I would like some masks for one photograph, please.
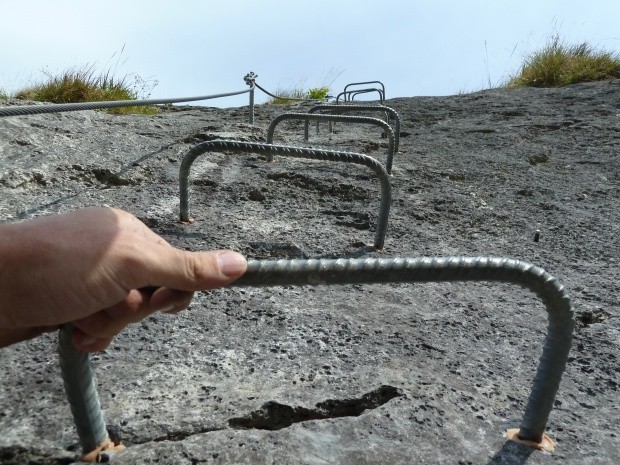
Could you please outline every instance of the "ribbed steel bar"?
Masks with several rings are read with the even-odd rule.
[[[379,100],[382,105],[384,102],[384,95],[381,89],[373,88],[366,89],[362,89],[349,91],[345,91],[341,92],[337,95],[335,101],[337,105],[342,97],[344,101],[352,101],[355,95],[366,93],[375,92],[379,93]]]
[[[395,148],[395,139],[394,132],[390,125],[381,119],[363,116],[355,116],[309,113],[284,113],[279,115],[272,120],[267,131],[267,144],[273,143],[274,133],[276,127],[280,122],[288,120],[303,120],[307,123],[310,121],[325,121],[354,123],[369,124],[381,127],[388,136],[388,148],[386,164],[386,170],[388,174],[391,174],[392,167]],[[268,154],[268,161],[273,161],[273,154]]]
[[[88,453],[98,448],[109,440],[95,384],[88,354],[75,348],[71,339],[74,326],[64,325],[59,332],[59,342],[58,346],[60,366],[66,393],[71,409],[83,452]]]
[[[249,124],[254,125],[254,105],[255,89],[256,85],[255,81],[258,76],[255,72],[249,72],[244,76],[244,80],[246,84],[250,87],[249,92]]]
[[[365,81],[367,82],[362,82],[350,83],[346,85],[345,86],[343,90],[345,91],[343,92],[347,92],[350,87],[355,86],[365,85],[372,84],[378,84],[381,88],[381,92],[383,96],[384,99],[385,97],[385,85],[380,81]]]
[[[38,114],[100,109],[123,107],[152,105],[187,102],[212,99],[238,95],[250,92],[253,88],[253,84],[249,89],[238,91],[204,96],[176,98],[158,99],[136,100],[107,101],[41,105],[11,106],[0,108],[0,117],[7,116],[18,116]]]
[[[569,300],[563,285],[543,269],[522,261],[512,259],[484,257],[455,257],[435,258],[424,257],[420,258],[304,260],[250,261],[245,275],[231,286],[318,285],[353,284],[362,283],[489,281],[517,284],[534,292],[545,304],[548,315],[548,331],[530,395],[520,427],[519,438],[537,442],[541,441],[567,361],[572,339],[574,319]]]
[[[394,145],[394,152],[398,153],[399,148],[400,122],[400,118],[398,112],[392,108],[384,105],[377,105],[353,104],[345,105],[324,104],[314,106],[307,110],[307,113],[326,112],[337,114],[349,112],[372,111],[383,112],[385,113],[394,120],[394,136],[395,140]],[[305,131],[306,140],[308,140],[309,132],[309,121],[306,120]],[[390,124],[389,118],[385,123]],[[317,122],[317,129],[318,127],[318,120]]]
[[[379,90],[377,89],[360,89],[362,90],[352,91],[350,94],[350,100],[353,101],[355,100],[357,96],[363,94],[368,93]]]
[[[274,145],[246,142],[222,140],[215,140],[201,143],[190,150],[182,159],[179,175],[180,195],[180,221],[185,222],[190,222],[189,203],[189,176],[191,166],[197,157],[207,152],[220,151],[243,152],[247,152],[268,155],[279,155],[289,157],[352,163],[367,166],[377,174],[381,187],[381,199],[374,242],[374,246],[378,249],[382,249],[384,245],[391,202],[391,186],[389,176],[382,164],[372,157],[355,153]]]
[[[419,258],[307,260],[282,260],[272,261],[250,260],[245,274],[230,287],[300,286],[335,285],[369,283],[438,282],[483,281],[516,284],[533,292],[541,299],[546,308],[548,316],[547,333],[538,367],[520,427],[518,438],[538,443],[542,442],[545,428],[566,366],[571,345],[574,322],[570,301],[562,284],[540,267],[516,259],[485,257],[423,257]],[[74,403],[79,404],[78,411],[95,412],[84,421],[93,421],[96,425],[88,427],[77,426],[82,444],[89,446],[94,442],[91,431],[99,431],[102,417],[92,378],[89,361],[86,355],[76,357],[69,333],[61,334],[59,351],[69,400],[75,415]]]

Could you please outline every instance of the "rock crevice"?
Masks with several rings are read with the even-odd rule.
[[[233,418],[228,421],[229,426],[236,429],[248,429],[279,430],[297,423],[314,420],[322,420],[346,417],[356,417],[368,410],[375,409],[395,398],[404,396],[402,390],[388,385],[383,385],[378,388],[365,394],[358,398],[332,399],[317,403],[313,409],[299,406],[294,407],[274,401],[267,402],[260,408],[243,417]]]

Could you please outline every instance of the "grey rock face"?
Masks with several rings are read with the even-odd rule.
[[[189,310],[175,317],[159,314],[129,328],[92,361],[107,422],[118,430],[128,450],[111,456],[112,464],[270,463],[337,464],[613,464],[620,460],[619,370],[620,336],[618,285],[620,250],[620,80],[555,89],[494,90],[451,97],[397,98],[385,102],[401,116],[400,152],[394,156],[393,199],[384,251],[371,250],[379,200],[378,180],[363,167],[278,157],[271,164],[256,154],[211,153],[198,158],[191,170],[191,209],[195,224],[178,224],[178,173],[181,157],[197,143],[220,138],[262,142],[271,119],[285,111],[304,111],[305,106],[257,106],[255,126],[247,125],[247,108],[176,107],[153,116],[118,116],[95,111],[0,118],[0,219],[12,222],[92,205],[109,205],[130,211],[176,246],[194,250],[231,248],[257,259],[475,255],[515,257],[543,267],[567,286],[577,318],[574,346],[546,432],[558,442],[555,453],[539,452],[505,440],[503,432],[519,425],[547,328],[542,303],[522,289],[490,283],[222,289],[198,294]],[[77,439],[57,366],[54,335],[48,335],[0,351],[0,464],[70,464],[76,456]],[[336,124],[332,134],[325,124],[304,143],[302,122],[279,125],[274,143],[335,149],[369,154],[385,163],[387,141],[376,127]]]

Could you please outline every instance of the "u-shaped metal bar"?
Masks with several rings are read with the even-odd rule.
[[[389,119],[392,118],[394,121],[394,152],[398,153],[399,148],[400,124],[400,118],[398,112],[392,108],[384,105],[376,105],[354,104],[345,105],[325,104],[312,106],[307,112],[308,113],[327,112],[335,114],[360,111],[374,111],[386,113],[389,116],[385,123],[390,123]],[[305,128],[305,137],[307,141],[309,137],[309,121],[306,119]],[[317,133],[318,131],[318,120],[317,122]]]
[[[383,104],[385,99],[384,94],[382,90],[377,88],[368,88],[366,89],[352,90],[340,92],[336,97],[336,104],[338,104],[342,96],[343,101],[353,101],[355,97],[360,94],[375,92],[379,93],[379,98],[380,104]]]
[[[355,153],[304,148],[246,142],[218,140],[201,143],[190,150],[182,159],[179,176],[180,192],[180,221],[185,222],[190,222],[189,203],[189,175],[191,166],[197,157],[209,151],[216,151],[249,152],[273,156],[274,154],[289,157],[352,163],[367,166],[377,174],[381,187],[381,198],[374,243],[375,248],[382,249],[384,245],[391,202],[391,186],[389,176],[382,164],[372,157]]]
[[[388,149],[386,163],[386,170],[388,174],[391,174],[395,149],[395,139],[394,132],[390,125],[381,119],[363,116],[355,116],[309,113],[300,113],[291,112],[281,114],[274,118],[269,125],[267,132],[267,144],[273,143],[274,133],[276,126],[281,122],[287,120],[305,120],[307,126],[311,120],[320,121],[343,122],[369,124],[381,127],[387,135],[388,139]],[[268,155],[268,161],[273,161],[273,155]]]
[[[384,99],[385,97],[385,85],[380,81],[365,81],[367,82],[362,82],[350,83],[346,85],[345,86],[343,90],[345,91],[343,92],[347,92],[350,87],[357,86],[372,84],[378,84],[381,88],[381,93]]]
[[[274,261],[250,260],[245,274],[230,287],[300,286],[335,285],[369,283],[488,281],[515,284],[528,289],[537,295],[546,307],[548,318],[547,332],[538,366],[519,429],[518,438],[540,444],[543,440],[544,432],[567,362],[572,340],[574,317],[570,302],[563,285],[555,278],[539,267],[516,259],[485,257],[423,257],[419,258],[364,259],[308,260],[278,260]],[[97,447],[107,440],[103,419],[88,356],[73,347],[70,335],[71,327],[63,327],[60,332],[59,353],[65,386],[85,454],[92,450],[87,447]]]

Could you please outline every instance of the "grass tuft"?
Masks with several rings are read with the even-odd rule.
[[[307,94],[308,98],[312,99],[323,100],[327,99],[330,90],[329,87],[324,86],[322,87],[312,88],[308,90]]]
[[[290,104],[298,102],[293,99],[303,99],[326,100],[329,92],[329,87],[319,87],[317,88],[312,88],[306,91],[299,89],[286,90],[280,89],[274,93],[279,97],[270,99],[269,103],[274,104]]]
[[[268,103],[272,104],[283,105],[295,103],[298,101],[292,99],[302,99],[306,98],[306,94],[303,90],[299,89],[277,89],[274,94],[278,96],[277,98],[272,98]]]
[[[542,50],[532,53],[525,61],[518,75],[509,80],[506,84],[507,87],[559,87],[582,82],[589,82],[609,79],[620,78],[620,58],[618,54],[597,49],[586,43],[569,46],[564,44],[556,34]]]
[[[291,99],[327,100],[330,89],[334,81],[342,74],[344,70],[340,68],[332,68],[326,72],[321,80],[322,84],[316,87],[313,87],[307,90],[304,90],[304,81],[292,89],[279,89],[273,94],[278,96],[278,98],[273,98],[266,103],[273,104],[287,104],[296,103],[296,101]]]
[[[145,80],[136,75],[127,75],[121,78],[115,77],[111,71],[97,72],[93,65],[88,65],[82,68],[71,68],[57,75],[53,75],[48,72],[44,72],[46,78],[44,82],[22,89],[15,93],[15,98],[38,101],[57,103],[70,103],[123,100],[134,100],[142,98],[141,94],[157,85]],[[109,113],[120,114],[153,114],[159,111],[157,107],[151,106],[135,106],[109,109]]]

